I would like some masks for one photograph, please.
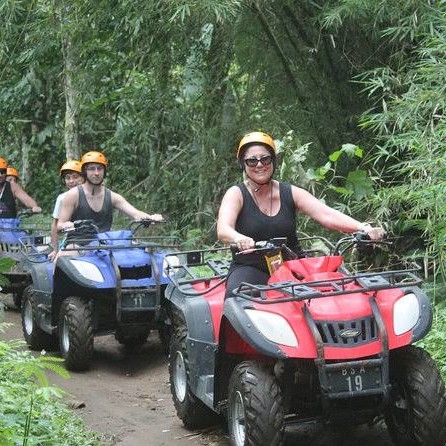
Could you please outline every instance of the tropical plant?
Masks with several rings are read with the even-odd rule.
[[[44,353],[36,357],[32,355],[30,351],[23,349],[24,342],[18,340],[6,342],[0,340],[0,399],[2,403],[0,407],[0,445],[43,445],[62,444],[75,446],[80,445],[100,445],[99,437],[87,430],[82,420],[73,414],[61,400],[64,393],[61,389],[49,385],[46,371],[54,372],[64,377],[68,377],[66,370],[60,365],[61,359],[48,356]],[[0,323],[0,332],[4,331],[6,324]]]

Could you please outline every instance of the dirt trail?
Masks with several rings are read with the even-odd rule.
[[[56,375],[51,378],[52,383],[62,388],[71,394],[67,401],[86,404],[75,411],[84,418],[89,428],[104,434],[104,446],[189,446],[193,445],[218,446],[229,446],[229,441],[221,425],[203,432],[186,430],[176,415],[170,394],[167,360],[163,355],[157,335],[153,333],[141,352],[129,354],[110,336],[95,338],[95,350],[91,369],[82,373],[71,373],[68,381]],[[311,425],[288,431],[286,437],[286,446],[373,446],[388,446],[392,444],[383,425],[334,432],[324,426]],[[21,328],[20,313],[14,310],[5,311],[5,321],[15,324],[0,336],[6,339],[23,339]],[[12,306],[11,300],[3,295],[0,300]]]

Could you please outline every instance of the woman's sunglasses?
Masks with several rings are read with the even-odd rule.
[[[245,164],[250,167],[255,167],[258,165],[259,161],[263,166],[270,165],[273,157],[270,155],[266,156],[262,156],[261,158],[254,158],[256,157],[248,158],[244,159]]]

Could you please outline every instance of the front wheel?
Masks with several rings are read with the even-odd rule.
[[[89,368],[93,352],[93,338],[92,307],[92,302],[88,299],[77,297],[70,297],[63,300],[59,312],[59,336],[60,350],[65,361],[67,370],[80,371],[85,370]]]
[[[273,446],[283,446],[284,430],[284,415],[282,391],[271,368],[253,361],[246,361],[239,364],[233,371],[229,384],[228,395],[228,423],[231,446],[260,446],[264,445]]]
[[[21,291],[17,291],[12,294],[12,299],[15,306],[18,310],[20,310],[22,305],[23,294]]]
[[[410,346],[405,348],[391,352],[390,361],[390,381],[392,386],[390,404],[385,415],[385,419],[391,437],[395,445],[402,446],[444,446],[446,441],[446,410],[445,387],[443,380],[434,361],[426,351],[418,347]]]
[[[192,429],[205,427],[211,425],[216,419],[215,413],[209,408],[192,393],[190,386],[190,372],[186,341],[187,335],[187,328],[184,324],[176,327],[171,338],[169,360],[169,370],[171,393],[178,417],[182,420],[185,427]]]

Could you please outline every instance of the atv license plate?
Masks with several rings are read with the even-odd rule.
[[[329,392],[332,393],[339,393],[346,392],[350,393],[361,392],[373,389],[377,389],[381,387],[381,368],[378,366],[365,367],[364,365],[359,367],[348,367],[342,368],[328,372]]]
[[[121,307],[128,309],[135,308],[133,309],[142,308],[151,308],[155,307],[156,303],[156,297],[154,293],[133,293],[129,294],[122,294]]]

